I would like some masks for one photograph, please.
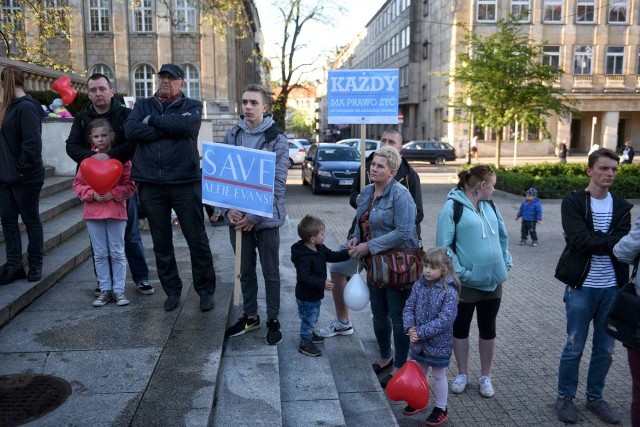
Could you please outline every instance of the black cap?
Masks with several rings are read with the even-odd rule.
[[[174,64],[162,64],[161,68],[157,74],[160,74],[164,72],[171,74],[174,78],[179,79],[184,79],[184,71],[178,66]]]

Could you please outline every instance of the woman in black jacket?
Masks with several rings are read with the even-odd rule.
[[[1,72],[0,79],[3,90],[2,103],[0,107],[0,216],[5,241],[6,255],[6,263],[0,267],[0,285],[5,285],[26,277],[30,281],[39,281],[42,276],[43,254],[43,229],[39,215],[39,195],[43,185],[45,173],[42,158],[41,121],[43,114],[41,106],[24,92],[24,75],[22,71],[12,66],[7,66]],[[22,262],[22,251],[21,234],[18,223],[18,215],[20,215],[27,231],[29,271],[26,275]]]

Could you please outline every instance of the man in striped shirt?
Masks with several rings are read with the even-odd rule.
[[[555,407],[559,419],[564,422],[577,423],[577,410],[573,400],[576,394],[580,363],[590,326],[593,321],[593,333],[592,350],[587,379],[586,398],[586,407],[607,423],[616,424],[620,422],[620,418],[602,398],[605,379],[611,364],[614,341],[605,331],[604,320],[618,292],[618,285],[624,284],[628,278],[628,266],[617,261],[611,251],[619,240],[629,232],[631,225],[630,213],[632,205],[622,198],[608,192],[617,174],[619,158],[612,150],[600,148],[589,155],[587,173],[591,180],[585,190],[575,191],[564,198],[561,207],[562,224],[566,242],[566,246],[557,265],[555,277],[567,285],[564,296],[567,321],[567,338],[559,365],[558,396]]]

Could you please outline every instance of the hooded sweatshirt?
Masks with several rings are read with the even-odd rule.
[[[296,269],[296,282],[295,295],[298,300],[309,302],[318,301],[324,298],[324,289],[327,278],[327,273],[326,262],[340,262],[350,259],[347,248],[341,251],[333,251],[322,245],[316,245],[316,251],[313,250],[306,246],[302,240],[300,240],[291,246],[291,259]]]
[[[496,289],[497,285],[505,281],[512,266],[512,258],[508,248],[508,237],[504,221],[498,209],[494,210],[488,201],[479,201],[479,211],[476,210],[472,203],[460,189],[454,189],[449,192],[447,201],[439,212],[438,217],[436,236],[436,246],[449,247],[451,249],[454,237],[456,252],[452,256],[456,273],[464,286],[484,291],[492,291]],[[453,219],[454,199],[463,205],[463,211],[457,226]]]
[[[43,182],[45,173],[42,158],[42,141],[41,137],[43,110],[40,104],[29,95],[13,99],[6,113],[0,128],[0,183],[7,184],[30,183]]]

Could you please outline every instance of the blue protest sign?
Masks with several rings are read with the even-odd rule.
[[[211,142],[203,142],[202,147],[202,193],[203,203],[226,208],[235,209],[245,212],[267,217],[273,217],[273,200],[276,156],[274,152],[253,149]]]
[[[399,76],[398,69],[379,69],[377,70],[333,70],[328,72],[328,92],[327,96],[328,110],[328,124],[398,124],[398,106]]]

